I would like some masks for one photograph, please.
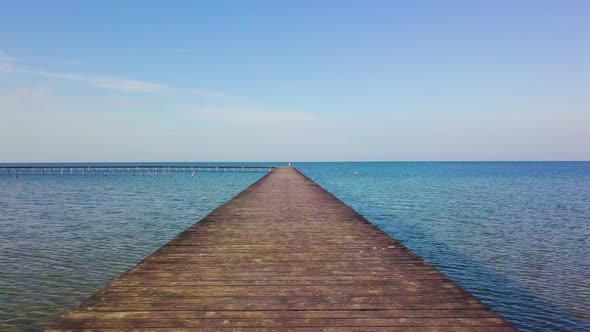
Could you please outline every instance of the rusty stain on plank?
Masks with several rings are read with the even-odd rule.
[[[114,330],[237,331],[514,331],[511,324],[449,279],[294,168],[277,168],[179,235],[139,264],[90,297],[76,309],[61,318],[46,331]]]

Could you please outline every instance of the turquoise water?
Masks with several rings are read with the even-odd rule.
[[[307,175],[365,216],[383,230],[401,242],[507,318],[523,331],[590,331],[590,163],[506,163],[353,163],[296,165]]]
[[[459,163],[295,163],[296,167],[337,196],[507,318],[523,331],[590,331],[590,162],[490,163]],[[18,181],[12,176],[0,175],[0,330],[37,330],[77,304],[109,280],[123,272],[220,204],[260,177],[262,173],[202,173],[192,179],[189,174],[178,173],[166,178],[117,176],[23,176]]]

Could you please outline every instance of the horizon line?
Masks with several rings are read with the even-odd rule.
[[[310,161],[229,161],[45,161],[23,162],[16,162],[10,161],[6,162],[2,161],[0,165],[15,164],[13,165],[22,164],[107,164],[111,163],[132,164],[145,164],[149,163],[154,164],[163,163],[167,164],[174,163],[183,163],[187,164],[198,163],[210,163],[214,164],[231,163],[281,163],[285,164],[306,163],[389,163],[433,163],[437,162],[442,163],[465,162],[467,163],[488,162],[492,163],[493,162],[590,162],[590,160],[575,159],[569,160],[518,160],[501,159],[497,160],[344,160],[324,161],[320,160]]]

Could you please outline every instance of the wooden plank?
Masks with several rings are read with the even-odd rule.
[[[109,328],[93,328],[89,329],[76,327],[70,328],[51,328],[45,331],[52,332],[70,332],[84,330],[90,330],[94,332],[132,331],[139,332],[152,332],[156,331],[179,332],[195,332],[193,331],[206,332],[228,331],[237,332],[338,332],[511,332],[516,330],[509,326],[470,326],[466,327],[456,326],[421,326],[395,326],[373,327],[346,326],[328,327],[324,326],[312,327],[238,327],[234,326],[224,327],[207,327],[171,328],[170,326],[162,327],[138,328],[121,327]]]
[[[102,297],[113,294],[117,295],[125,293],[129,296],[184,296],[188,297],[195,296],[219,296],[223,297],[230,296],[317,296],[321,295],[328,296],[335,296],[343,293],[357,296],[372,295],[403,296],[421,294],[436,293],[437,288],[444,288],[448,294],[460,294],[464,291],[452,284],[430,286],[432,285],[422,285],[410,287],[405,285],[401,286],[356,284],[358,285],[341,285],[338,287],[327,287],[323,285],[272,286],[267,285],[257,286],[202,286],[198,287],[190,286],[168,285],[155,286],[135,285],[112,286],[100,293]]]
[[[181,328],[194,327],[224,327],[228,326],[243,327],[271,327],[275,326],[292,327],[321,327],[325,326],[338,327],[349,327],[356,326],[360,327],[401,326],[455,326],[459,327],[468,326],[507,326],[504,320],[497,318],[448,318],[444,317],[428,318],[307,318],[303,319],[283,318],[272,319],[266,318],[226,318],[222,319],[200,318],[184,318],[174,317],[170,318],[160,317],[134,318],[126,317],[118,320],[110,318],[102,319],[93,319],[90,323],[88,327],[100,328],[110,328],[123,327],[127,324],[126,320],[132,320],[135,327],[142,328],[159,327],[171,325]],[[80,320],[71,319],[63,325],[71,324],[74,328],[80,324],[85,324]]]
[[[322,188],[293,168],[280,168],[273,171],[173,239],[166,245],[85,301],[80,307],[65,315],[51,327],[48,331],[113,330],[155,331],[159,330],[246,331],[513,331],[512,325],[439,272]]]
[[[110,320],[133,319],[203,319],[207,318],[212,319],[255,319],[259,318],[266,319],[294,318],[301,319],[340,318],[468,318],[479,317],[496,318],[495,313],[484,309],[478,310],[379,310],[367,311],[347,310],[343,311],[333,310],[316,311],[312,310],[286,311],[247,311],[243,310],[237,311],[177,311],[173,312],[161,311],[125,311],[102,312],[100,313],[87,311],[81,312],[73,312],[68,315],[68,320],[86,320],[103,319],[107,324]]]

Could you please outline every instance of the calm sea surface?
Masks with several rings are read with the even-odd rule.
[[[298,163],[293,165],[358,211],[383,230],[401,242],[507,318],[523,331],[590,331],[590,162],[457,163]],[[158,177],[113,175],[40,175],[15,177],[0,174],[0,331],[38,330],[83,300],[106,283],[131,267],[180,232],[261,177],[264,173],[201,173],[193,178],[187,173],[176,172],[172,177]]]

